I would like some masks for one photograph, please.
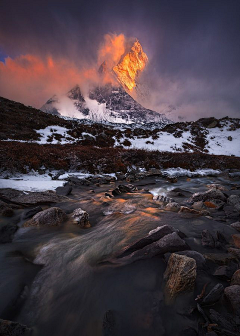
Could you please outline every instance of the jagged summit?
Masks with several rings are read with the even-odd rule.
[[[45,112],[55,114],[82,119],[88,119],[100,122],[105,121],[116,123],[138,124],[153,123],[151,122],[166,124],[170,122],[164,115],[148,109],[139,104],[131,95],[131,90],[137,86],[136,81],[139,74],[145,67],[148,61],[147,55],[143,51],[140,41],[136,40],[134,42],[121,57],[119,62],[111,69],[105,60],[98,69],[101,85],[92,85],[89,90],[88,94],[83,95],[80,88],[77,84],[68,92],[64,95],[58,97],[55,95],[42,106],[41,110]],[[114,80],[110,83],[112,77]],[[115,82],[117,84],[111,84]]]
[[[130,91],[135,87],[136,87],[136,80],[138,76],[138,75],[145,67],[148,61],[148,57],[147,57],[146,53],[144,53],[141,45],[139,41],[137,40],[136,40],[131,48],[129,52],[122,56],[119,62],[116,66],[113,67],[113,71],[121,85],[126,89]]]

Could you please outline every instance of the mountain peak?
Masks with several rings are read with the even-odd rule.
[[[136,87],[136,80],[139,74],[139,72],[143,71],[148,61],[148,57],[147,56],[144,52],[139,40],[136,39],[129,51],[124,55],[123,55],[121,59],[117,65],[113,67],[113,71],[121,85],[126,89],[130,91],[135,87]]]

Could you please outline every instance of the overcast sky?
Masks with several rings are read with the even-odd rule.
[[[149,64],[141,79],[148,88],[150,95],[146,105],[163,113],[176,107],[175,113],[189,119],[204,116],[240,116],[240,0],[156,0],[87,1],[35,0],[9,1],[1,0],[0,23],[0,95],[39,107],[56,92],[58,85],[62,89],[76,81],[81,74],[80,69],[92,66],[97,62],[97,51],[107,33],[123,34],[127,37],[138,37],[149,58]],[[46,67],[45,63],[50,56],[58,69],[52,74],[48,71],[51,64]]]

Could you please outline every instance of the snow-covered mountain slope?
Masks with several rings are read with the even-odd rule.
[[[115,87],[110,84],[100,86],[95,86],[90,89],[88,96],[83,97],[79,86],[77,85],[65,95],[58,97],[55,95],[44,104],[41,108],[43,112],[81,119],[91,120],[97,122],[101,122],[105,121],[113,123],[134,124],[132,123],[141,124],[156,122],[165,125],[171,122],[164,115],[145,108],[137,102],[121,87]]]

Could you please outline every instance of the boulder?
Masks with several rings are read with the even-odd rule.
[[[57,207],[53,207],[39,212],[35,215],[31,219],[24,223],[23,227],[38,226],[36,227],[43,226],[58,226],[62,224],[67,217],[66,213],[61,209]]]
[[[120,185],[112,191],[113,196],[117,196],[123,193],[132,193],[136,191],[137,191],[137,187],[133,186],[135,185],[129,184],[127,185]]]
[[[164,278],[166,282],[165,290],[166,300],[167,302],[171,302],[179,293],[191,291],[194,289],[197,271],[196,273],[197,268],[195,259],[185,256],[172,253],[168,261],[167,269],[164,274]]]
[[[217,209],[218,210],[222,209],[225,204],[225,202],[221,200],[217,199],[213,199],[211,200],[205,201],[204,204],[207,208]]]
[[[200,211],[193,209],[190,208],[185,206],[181,206],[179,212],[180,213],[189,213],[193,214],[200,215]]]
[[[42,207],[38,206],[31,209],[27,210],[24,211],[23,216],[22,218],[24,219],[28,219],[32,217],[36,214],[41,211],[43,211]]]
[[[240,287],[240,269],[238,269],[233,275],[231,281],[231,285],[239,285]]]
[[[203,246],[210,248],[214,248],[215,246],[215,241],[213,237],[209,231],[207,230],[203,230],[202,233],[202,237],[201,241]]]
[[[240,234],[235,234],[233,235],[232,236],[233,240],[236,247],[239,248],[240,248]]]
[[[201,192],[193,194],[191,198],[190,199],[191,204],[193,202],[203,201],[204,202],[206,201],[217,200],[217,199],[222,201],[225,202],[226,202],[227,198],[226,197],[221,190],[213,188],[214,189],[207,190],[206,192],[200,193]]]
[[[175,202],[170,202],[172,203],[168,203],[165,207],[165,210],[169,211],[178,212],[180,210],[180,206],[179,204]]]
[[[20,324],[20,323],[7,320],[0,319],[0,335],[3,336],[29,336],[33,334],[33,330],[24,325]]]
[[[72,188],[71,186],[67,184],[68,185],[64,185],[66,186],[56,188],[56,194],[62,196],[67,196],[72,192]]]
[[[146,259],[154,257],[154,256],[164,254],[170,252],[176,252],[186,250],[190,249],[189,248],[189,247],[184,240],[180,238],[178,234],[174,232],[164,236],[164,237],[155,242],[152,243],[146,246],[141,249],[136,251],[129,255],[117,260],[121,260],[121,262],[128,263],[133,262],[140,259]]]
[[[240,204],[240,197],[237,195],[232,195],[228,197],[227,202],[230,206],[231,205],[235,206]]]
[[[120,258],[136,251],[143,248],[148,245],[153,243],[154,242],[175,231],[172,226],[167,225],[163,225],[165,226],[158,227],[155,229],[149,232],[149,234],[141,239],[132,244],[126,248],[125,247],[124,251],[117,257]]]
[[[192,206],[192,208],[199,211],[203,209],[204,205],[204,202],[202,201],[196,201],[198,202],[194,202]]]
[[[52,203],[57,203],[62,201],[62,197],[58,195],[54,192],[48,191],[50,192],[29,192],[31,193],[21,195],[11,199],[11,200],[20,204],[39,204],[43,203],[47,204]]]
[[[202,302],[202,304],[209,305],[216,303],[218,301],[219,301],[223,294],[224,290],[224,289],[223,285],[219,283],[220,284],[215,285],[210,291],[204,298]]]
[[[72,214],[72,217],[75,223],[76,224],[82,228],[87,228],[91,227],[89,220],[89,214],[87,212],[80,208],[78,208],[74,210]]]
[[[240,222],[238,221],[239,222],[232,223],[231,226],[232,227],[238,231],[240,231]]]
[[[231,305],[232,309],[233,309],[234,313],[239,314],[240,314],[240,285],[232,285],[230,286],[225,288],[224,293],[227,300]]]

